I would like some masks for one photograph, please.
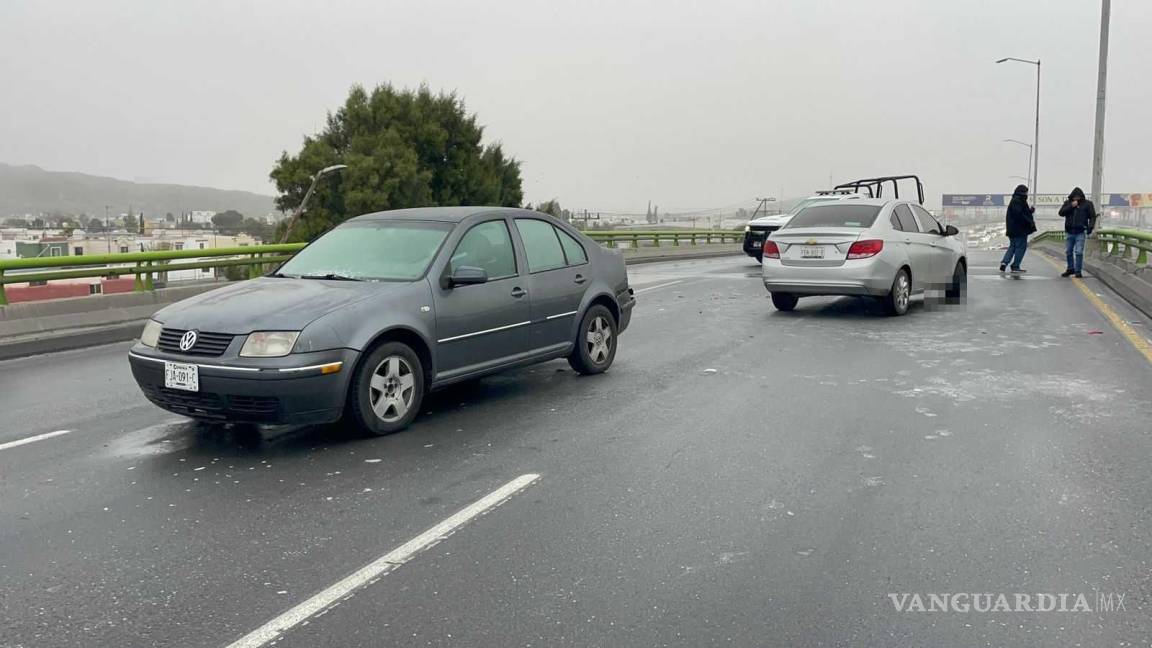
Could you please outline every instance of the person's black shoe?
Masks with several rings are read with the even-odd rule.
[[[999,272],[1005,272],[1007,265],[1002,263],[999,267]]]
[[[1069,277],[1073,275],[1075,271],[1071,270],[1067,270],[1060,274],[1061,277]]]
[[[1025,273],[1028,271],[1024,269],[1018,268],[1012,268],[1009,270],[1013,273]]]
[[[1077,272],[1073,274],[1075,278],[1083,278],[1083,276],[1081,272]]]

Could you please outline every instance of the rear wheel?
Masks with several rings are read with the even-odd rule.
[[[962,301],[966,291],[966,267],[962,262],[958,262],[954,270],[952,281],[949,287],[945,292],[946,303],[959,303]]]
[[[898,272],[893,281],[890,291],[884,300],[886,308],[891,315],[900,316],[906,314],[908,311],[911,293],[910,277],[908,271],[902,267]]]
[[[350,387],[349,407],[352,417],[365,432],[375,435],[385,435],[400,431],[409,426],[418,414],[425,390],[423,367],[418,357],[410,347],[400,342],[389,342],[378,346],[361,364]]]
[[[611,312],[604,305],[596,304],[589,308],[582,319],[573,351],[568,358],[569,365],[579,373],[585,375],[599,374],[607,370],[612,364],[616,351],[617,329],[616,321]]]
[[[771,297],[774,307],[778,310],[787,312],[794,310],[798,302],[798,296],[790,293],[786,293],[772,292]]]

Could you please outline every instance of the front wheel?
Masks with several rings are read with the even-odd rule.
[[[374,435],[385,435],[400,431],[408,427],[418,414],[425,390],[423,367],[418,356],[408,345],[398,342],[388,342],[374,349],[362,363],[353,378],[349,396],[349,408],[351,416],[365,432]]]
[[[771,295],[771,299],[775,308],[778,310],[787,312],[794,310],[798,302],[798,298],[795,294],[774,292]]]
[[[947,303],[954,304],[962,302],[966,292],[966,284],[967,278],[965,265],[961,262],[958,262],[954,270],[951,284],[945,292],[945,298]]]
[[[911,293],[911,289],[910,278],[907,270],[902,268],[898,272],[893,281],[890,291],[884,300],[886,308],[891,315],[902,316],[908,312]]]
[[[568,358],[569,365],[580,374],[591,375],[602,373],[611,366],[616,352],[617,328],[616,322],[611,312],[604,305],[596,304],[587,310],[579,326],[575,347]]]

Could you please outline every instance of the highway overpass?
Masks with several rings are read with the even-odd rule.
[[[1081,282],[1058,278],[1060,267],[1031,251],[1024,276],[1001,275],[996,251],[975,251],[966,305],[915,304],[908,318],[883,317],[879,303],[815,297],[790,314],[773,310],[752,261],[741,256],[631,266],[639,304],[610,373],[584,379],[556,361],[433,394],[413,429],[387,438],[359,439],[342,428],[230,429],[196,424],[165,413],[143,400],[129,374],[124,343],[1,362],[0,376],[0,646],[257,646],[279,635],[278,646],[392,646],[1143,645],[1152,634],[1149,558],[1152,437],[1152,360],[1147,351],[1152,322],[1092,276]],[[896,602],[933,593],[967,593],[1086,595],[1093,611],[918,612]]]

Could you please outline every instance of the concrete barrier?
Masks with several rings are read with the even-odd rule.
[[[90,296],[43,301],[22,302],[0,307],[0,360],[74,349],[134,339],[138,336],[145,321],[163,306],[220,287],[221,281],[158,289],[152,291]],[[701,244],[696,246],[666,247],[645,247],[621,250],[627,264],[649,263],[670,260],[743,255],[740,244]]]

